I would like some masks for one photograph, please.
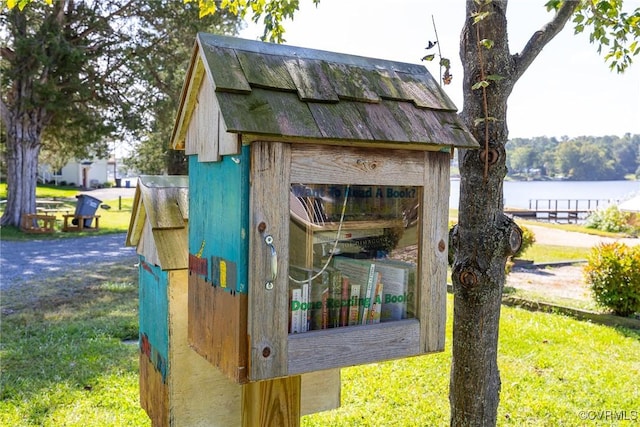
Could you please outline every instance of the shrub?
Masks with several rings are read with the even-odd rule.
[[[585,268],[585,275],[587,282],[590,286],[596,301],[599,305],[612,310],[616,314],[623,316],[629,316],[636,312],[640,312],[640,246],[631,247],[617,242],[608,244],[602,244],[593,248],[587,258],[588,263]]]
[[[518,258],[529,248],[535,243],[535,234],[528,228],[524,226],[519,224],[518,225],[522,231],[522,244],[519,250],[514,254],[513,258]]]
[[[625,232],[628,228],[629,213],[621,212],[616,205],[612,205],[603,210],[599,210],[594,212],[587,218],[585,226],[589,228],[592,228],[610,232]]]

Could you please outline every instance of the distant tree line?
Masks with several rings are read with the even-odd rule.
[[[583,136],[570,139],[564,136],[559,140],[554,137],[516,138],[509,140],[506,160],[508,169],[508,175],[514,178],[527,179],[552,179],[587,180],[614,180],[623,179],[631,173],[640,178],[640,135],[627,133],[623,137],[613,136]]]

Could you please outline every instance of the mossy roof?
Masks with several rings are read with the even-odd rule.
[[[194,70],[198,57],[202,60],[210,83],[214,85],[217,101],[228,132],[292,141],[320,143],[370,145],[380,146],[401,144],[413,149],[436,149],[440,147],[457,147],[476,148],[478,144],[457,116],[456,107],[426,69],[420,65],[254,41],[231,37],[200,33],[197,37],[196,51],[189,69]],[[184,134],[175,130],[188,127],[177,123],[174,129],[173,146],[179,148],[184,146]],[[186,99],[196,94],[183,93],[180,109],[187,108]],[[179,112],[178,117],[188,119],[189,115]]]

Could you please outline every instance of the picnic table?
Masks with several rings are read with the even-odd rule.
[[[74,208],[68,206],[66,202],[58,200],[41,199],[36,201],[36,208],[37,212],[45,214],[57,213],[66,214],[73,210]]]

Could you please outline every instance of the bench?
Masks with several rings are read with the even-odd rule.
[[[21,215],[21,230],[27,233],[53,233],[55,229],[56,216],[49,215],[43,214],[30,214],[26,213]]]
[[[84,215],[67,214],[63,215],[64,221],[62,231],[66,232],[69,231],[97,231],[99,228],[99,221],[100,215]],[[95,218],[95,227],[86,226],[84,221],[89,220],[89,224],[94,220]],[[69,223],[69,219],[71,219],[71,224]]]

